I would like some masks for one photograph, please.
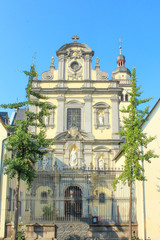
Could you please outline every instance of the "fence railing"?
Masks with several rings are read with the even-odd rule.
[[[98,170],[80,170],[72,169],[62,170],[63,169],[55,171],[39,171],[36,178],[32,184],[32,188],[28,191],[25,182],[21,181],[20,189],[19,208],[19,215],[23,223],[49,222],[68,221],[84,221],[91,222],[93,216],[97,216],[100,223],[128,223],[129,219],[128,215],[129,209],[129,189],[125,186],[121,185],[117,187],[117,191],[113,192],[112,184],[114,177],[119,175],[121,171],[117,170],[100,171]],[[8,223],[14,221],[15,201],[15,188],[16,184],[15,179],[8,179],[8,187],[6,217],[6,222]],[[133,191],[132,220],[135,224],[136,221],[136,201],[134,197],[134,193]]]

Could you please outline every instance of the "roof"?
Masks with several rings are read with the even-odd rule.
[[[113,74],[115,74],[119,72],[124,72],[128,73],[131,77],[131,73],[129,69],[124,66],[120,66],[116,68],[113,72]]]
[[[13,126],[15,122],[15,121],[22,120],[24,120],[26,118],[25,111],[26,113],[26,109],[24,108],[22,109],[17,109],[17,111],[15,113],[14,118],[12,124]]]

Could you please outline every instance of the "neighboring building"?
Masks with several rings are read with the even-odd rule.
[[[144,174],[146,177],[147,181],[143,182],[137,182],[136,185],[137,207],[137,213],[138,227],[139,237],[143,239],[149,239],[156,240],[160,239],[160,222],[159,224],[160,218],[160,158],[159,157],[151,159],[151,163],[144,161],[144,170],[145,168]],[[147,149],[155,150],[154,151],[156,155],[160,156],[160,99],[159,99],[148,115],[146,123],[143,126],[143,130],[147,135],[153,137],[157,137],[148,145]]]
[[[2,156],[4,155],[3,148],[6,139],[7,139],[9,132],[5,125],[9,123],[8,114],[7,112],[0,112],[0,238],[4,237],[5,231],[4,233],[5,217],[6,204],[7,188],[7,176],[2,174]]]
[[[37,163],[36,167],[38,176],[35,180],[31,190],[27,191],[24,183],[21,183],[20,196],[20,212],[21,220],[25,223],[54,223],[58,226],[57,231],[57,240],[69,239],[71,230],[83,239],[88,236],[99,237],[127,237],[129,196],[127,186],[118,185],[117,189],[114,193],[112,186],[113,179],[121,173],[122,169],[116,169],[116,165],[112,158],[119,152],[122,140],[116,132],[119,132],[122,115],[119,115],[119,108],[128,105],[129,101],[127,92],[131,89],[130,81],[131,73],[125,66],[125,58],[121,53],[117,58],[117,67],[112,74],[112,79],[108,80],[108,73],[100,70],[99,60],[97,56],[95,69],[92,68],[92,58],[95,54],[90,47],[85,44],[77,43],[77,36],[73,36],[75,42],[64,45],[56,52],[59,64],[57,69],[55,69],[53,56],[51,61],[50,70],[42,73],[41,80],[34,79],[33,90],[39,92],[48,97],[47,102],[57,107],[50,112],[50,116],[43,119],[47,127],[47,138],[52,139],[53,143],[45,157]],[[7,231],[7,237],[10,237],[11,222],[13,221],[15,184],[13,180],[8,180],[8,191],[6,215]],[[13,123],[16,119],[23,119],[23,114],[25,110],[18,109],[16,114],[13,118]],[[136,216],[136,202],[133,198],[134,211],[133,212],[134,229],[137,233]],[[38,112],[38,108],[31,106],[30,111]],[[81,226],[82,223],[91,225],[88,231],[88,225]],[[38,128],[32,128],[32,131],[37,132]],[[94,222],[98,219],[99,225]],[[103,224],[105,228],[99,227]],[[71,227],[68,231],[67,226]],[[75,221],[78,225],[74,225]],[[63,231],[61,227],[63,224]]]

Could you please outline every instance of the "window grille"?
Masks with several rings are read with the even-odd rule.
[[[80,131],[81,127],[81,109],[77,108],[71,108],[67,109],[67,129],[70,129],[72,127],[77,127]]]

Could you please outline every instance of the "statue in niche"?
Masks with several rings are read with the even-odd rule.
[[[46,126],[49,125],[49,116],[45,116],[44,119],[45,124]]]
[[[99,168],[100,170],[104,169],[104,160],[102,156],[99,158]]]
[[[43,170],[47,169],[49,162],[49,160],[47,156],[45,155],[43,158],[42,164],[42,168]]]
[[[98,116],[100,126],[101,125],[102,127],[103,123],[103,115],[101,111]]]
[[[70,163],[71,167],[75,167],[77,164],[77,153],[75,148],[73,148],[70,154]]]

